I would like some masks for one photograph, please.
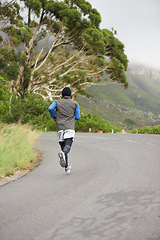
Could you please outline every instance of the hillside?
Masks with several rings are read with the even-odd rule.
[[[130,129],[143,126],[160,124],[160,72],[141,66],[130,65],[127,72],[127,80],[129,84],[129,88],[126,90],[117,83],[113,83],[102,85],[94,86],[90,87],[87,91],[92,94],[93,94],[93,98],[88,99],[85,97],[79,96],[78,100],[80,104],[82,111],[87,112],[94,113],[98,113],[102,117],[108,120],[108,122],[115,124],[122,127]]]

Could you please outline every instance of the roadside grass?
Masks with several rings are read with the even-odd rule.
[[[10,175],[14,174],[15,171],[21,169],[25,169],[36,163],[34,162],[37,153],[34,148],[33,146],[35,141],[38,137],[40,134],[35,131],[33,131],[29,125],[15,124],[8,125],[0,123],[0,178]]]

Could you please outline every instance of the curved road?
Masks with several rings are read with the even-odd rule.
[[[25,176],[17,180],[5,185],[0,188],[0,240],[98,240],[160,240],[160,135],[101,134],[93,134],[77,133],[72,149],[69,155],[72,170],[70,175],[66,175],[59,164],[57,154],[59,150],[55,133],[47,133],[41,135],[37,142],[37,147],[41,149],[44,159],[40,166]]]

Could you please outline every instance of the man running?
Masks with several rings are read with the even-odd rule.
[[[69,87],[65,87],[62,91],[62,98],[58,100],[53,101],[53,102],[49,107],[48,109],[52,118],[56,121],[57,133],[57,138],[61,148],[61,152],[58,155],[60,159],[60,165],[65,168],[66,173],[69,174],[70,172],[71,167],[69,164],[68,158],[68,154],[71,149],[72,143],[74,139],[75,133],[75,119],[78,120],[80,119],[80,111],[79,104],[71,98],[71,90]],[[55,116],[55,111],[53,110],[56,110],[56,114]]]

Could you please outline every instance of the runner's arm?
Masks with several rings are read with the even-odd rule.
[[[79,104],[77,102],[77,106],[75,110],[75,118],[76,120],[80,120],[81,116],[80,115],[80,111]]]
[[[54,110],[55,110],[57,106],[56,101],[54,101],[49,107],[48,109],[50,113],[50,116],[55,119],[56,119],[56,116]]]

